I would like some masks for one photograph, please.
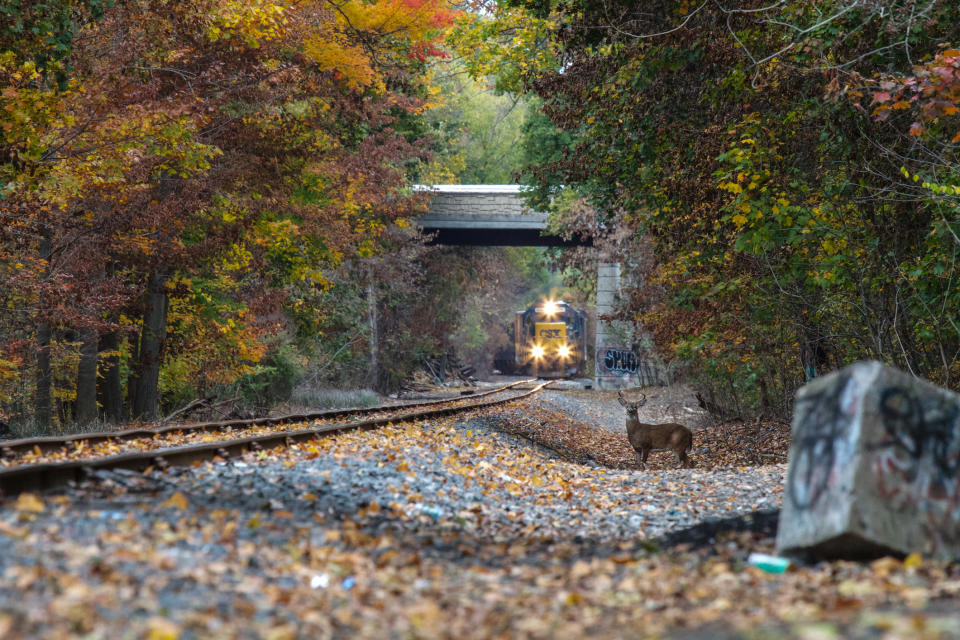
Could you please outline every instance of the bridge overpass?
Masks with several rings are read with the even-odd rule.
[[[520,185],[433,185],[416,187],[421,191],[433,193],[427,214],[417,219],[416,223],[426,232],[433,234],[433,244],[480,246],[592,246],[592,240],[568,239],[545,232],[549,213],[529,209],[524,203]]]
[[[592,240],[570,239],[547,233],[548,213],[532,210],[524,205],[521,185],[423,185],[416,189],[432,193],[427,214],[414,221],[426,232],[433,234],[433,244],[478,246],[592,246]],[[633,328],[631,324],[607,320],[603,316],[612,315],[619,301],[621,286],[621,264],[601,259],[598,266],[596,302],[597,323],[594,348],[595,364],[594,378],[597,388],[614,388],[656,383],[656,369],[651,375],[649,362],[635,356]]]

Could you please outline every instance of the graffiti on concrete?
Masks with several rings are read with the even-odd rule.
[[[856,382],[851,375],[817,392],[808,393],[798,398],[796,409],[798,424],[795,430],[794,449],[787,482],[788,496],[793,507],[801,511],[814,508],[825,492],[835,481],[837,473],[849,464],[855,449],[854,432],[850,427],[856,414],[860,400]]]
[[[639,360],[632,350],[618,347],[604,347],[598,350],[597,357],[597,363],[602,372],[612,375],[632,374],[636,373],[639,365]]]
[[[878,410],[883,426],[883,440],[872,448],[876,449],[875,467],[878,491],[895,510],[918,510],[926,515],[935,541],[954,543],[960,538],[960,405],[941,395],[927,394],[922,400],[911,388],[891,387],[880,393]]]
[[[624,347],[603,347],[597,350],[596,365],[598,377],[622,378],[628,376],[635,378],[635,383],[641,386],[650,386],[662,383],[662,372],[655,361],[647,358],[638,357],[632,349]]]

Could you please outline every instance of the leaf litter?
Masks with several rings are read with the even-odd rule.
[[[554,451],[565,459],[585,463],[594,463],[614,469],[638,469],[635,451],[627,440],[624,432],[618,432],[572,416],[565,412],[540,405],[535,414],[517,409],[504,413],[498,427],[505,432],[521,436]],[[690,457],[697,469],[716,469],[786,463],[790,439],[790,425],[784,422],[769,422],[727,423],[694,431],[693,447]],[[675,455],[668,451],[654,451],[648,460],[648,467],[653,470],[673,469],[678,465]]]
[[[771,575],[747,564],[751,552],[774,553],[770,530],[748,524],[752,517],[778,504],[784,465],[646,471],[604,468],[592,460],[579,463],[499,429],[515,418],[516,407],[459,419],[397,425],[377,431],[350,433],[280,448],[232,461],[144,474],[105,474],[62,494],[12,498],[0,510],[0,543],[9,550],[0,557],[0,629],[4,638],[456,638],[525,637],[535,638],[638,637],[950,638],[960,633],[955,605],[960,594],[960,569],[917,557],[880,559],[872,563],[831,562]],[[738,531],[712,530],[679,543],[669,535],[732,514],[747,524]],[[547,431],[555,417],[540,412],[538,430]]]

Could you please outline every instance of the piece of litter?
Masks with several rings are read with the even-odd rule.
[[[748,559],[748,565],[758,568],[768,573],[779,574],[784,573],[790,565],[790,561],[786,558],[760,553],[751,553]]]

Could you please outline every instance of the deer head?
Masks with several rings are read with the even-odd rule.
[[[618,390],[618,402],[629,411],[633,411],[644,405],[646,402],[646,398],[645,394],[641,394],[640,400],[628,401],[623,394],[623,390]]]

